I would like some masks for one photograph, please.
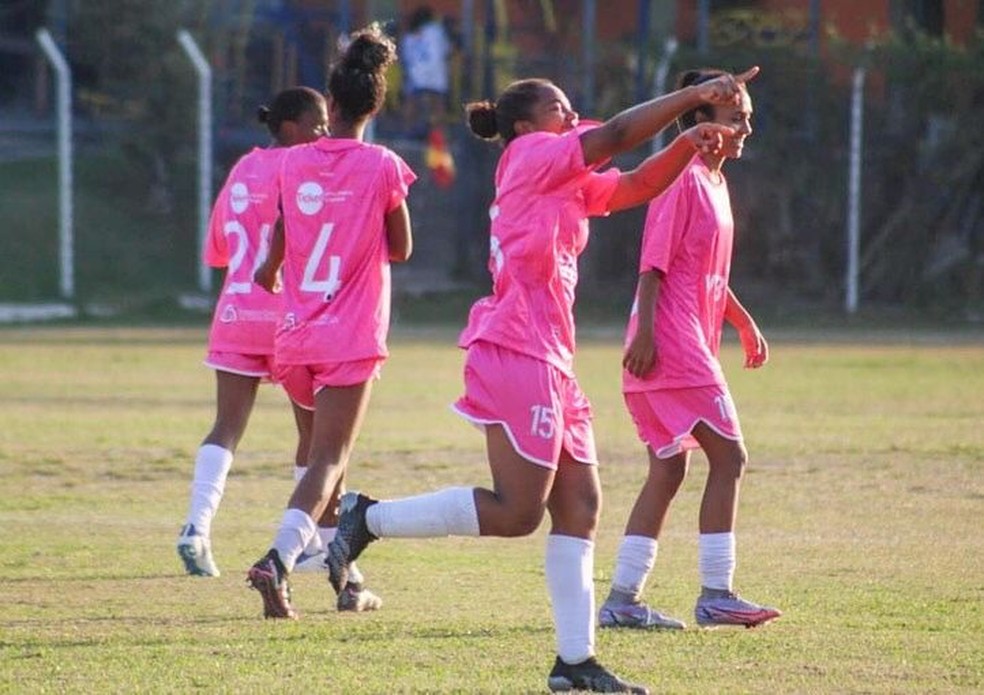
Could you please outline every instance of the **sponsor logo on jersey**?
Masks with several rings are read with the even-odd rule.
[[[246,185],[241,182],[236,182],[230,187],[229,201],[232,211],[237,214],[243,213],[247,208],[250,202],[250,194]]]
[[[298,189],[296,198],[298,208],[304,215],[315,215],[322,209],[324,202],[324,191],[320,184],[316,182],[309,181],[301,184]]]

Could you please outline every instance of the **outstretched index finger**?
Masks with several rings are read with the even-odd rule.
[[[735,76],[735,80],[740,83],[746,83],[753,79],[760,72],[760,68],[758,66],[754,66],[747,70],[743,73]]]

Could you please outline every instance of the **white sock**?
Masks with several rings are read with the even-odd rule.
[[[700,534],[698,545],[698,568],[702,586],[711,589],[731,591],[736,564],[736,541],[734,532]]]
[[[576,537],[551,534],[547,540],[545,566],[547,583],[551,601],[556,633],[557,653],[562,660],[569,664],[579,663],[594,655],[595,611],[593,572],[594,542]]]
[[[317,533],[317,528],[313,519],[302,510],[289,508],[285,512],[272,546],[278,552],[280,559],[288,573],[292,571],[296,562],[297,558],[310,541]]]
[[[186,524],[193,524],[200,534],[209,537],[212,519],[217,511],[223,494],[227,476],[233,460],[233,453],[225,448],[210,444],[204,444],[197,450],[187,519]]]
[[[360,585],[364,583],[364,577],[353,561],[349,566],[348,582],[358,584]]]
[[[321,527],[318,527],[318,532],[311,539],[302,552],[307,555],[315,555],[324,551],[328,543],[323,543],[321,537]],[[307,467],[295,465],[293,469],[293,477],[296,484],[303,478],[307,471]]]
[[[366,514],[366,520],[370,532],[379,537],[432,537],[457,536],[479,536],[478,516],[474,496],[474,489],[469,487],[453,487],[417,496],[393,500],[383,500],[369,507]]]
[[[643,590],[647,579],[655,563],[658,551],[658,540],[647,536],[633,535],[625,535],[619,547],[615,569],[612,581],[612,589],[631,596],[637,601]]]

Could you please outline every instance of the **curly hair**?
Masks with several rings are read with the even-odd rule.
[[[350,34],[348,43],[331,69],[328,79],[327,91],[334,101],[342,119],[350,124],[376,113],[384,102],[386,94],[386,70],[396,59],[396,46],[392,39],[385,34],[378,23],[374,23],[366,28]]]

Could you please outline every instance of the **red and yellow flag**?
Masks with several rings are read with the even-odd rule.
[[[429,133],[425,159],[426,164],[438,186],[446,188],[453,184],[455,177],[455,164],[451,153],[447,146],[446,140],[443,130],[438,127],[433,127]]]

